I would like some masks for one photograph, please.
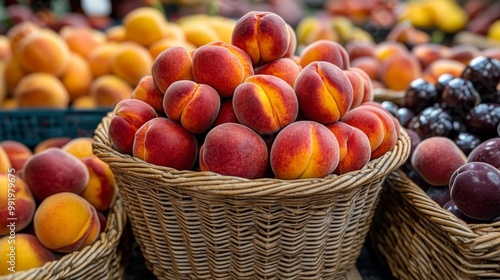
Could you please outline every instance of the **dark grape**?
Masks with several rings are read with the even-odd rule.
[[[413,111],[418,112],[424,108],[429,106],[438,101],[437,92],[434,84],[428,82],[422,78],[417,78],[411,82],[408,88],[405,93],[403,104],[403,106],[408,108]]]
[[[496,88],[500,81],[500,61],[496,59],[484,56],[478,56],[470,61],[462,73],[461,77],[472,82],[474,86],[478,92],[481,98],[482,102],[488,102],[493,100],[493,95],[495,95],[497,91]]]
[[[439,76],[435,85],[438,100],[440,100],[442,96],[442,94],[445,88],[448,84],[449,82],[455,78],[454,76],[448,73],[444,73]]]
[[[482,143],[482,139],[475,135],[467,132],[461,132],[453,139],[456,144],[466,155],[470,154],[472,150],[473,150]]]
[[[486,138],[490,138],[495,136],[497,127],[500,123],[500,104],[492,103],[481,103],[473,108],[466,116],[465,123],[469,130],[473,132]]]
[[[411,119],[415,117],[415,113],[407,108],[403,107],[402,107],[398,109],[396,117],[401,125],[406,128],[408,124]]]
[[[450,109],[457,115],[461,117],[465,117],[468,112],[475,106],[481,102],[481,98],[471,82],[467,80],[460,78],[456,78],[451,80],[445,88],[442,94],[441,102],[443,106]]]
[[[397,112],[399,108],[399,106],[395,103],[391,101],[387,100],[381,102],[381,106],[392,115],[395,117],[397,117]]]
[[[436,136],[440,136],[447,137],[453,132],[453,119],[450,113],[446,110],[442,108],[438,107],[429,107],[424,109],[421,113],[414,117],[408,124],[408,128],[415,130],[419,135],[423,139],[430,137]]]

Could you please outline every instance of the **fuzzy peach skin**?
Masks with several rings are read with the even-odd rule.
[[[133,91],[133,87],[128,83],[126,81],[115,75],[105,75],[99,77],[94,80],[90,86],[89,95],[94,98],[98,107],[114,107],[119,102],[126,99],[130,99]]]
[[[435,136],[423,140],[416,146],[411,159],[411,163],[417,173],[428,183],[433,186],[447,186],[454,171],[467,162],[466,156],[453,141],[445,137],[439,137]]]
[[[123,19],[123,25],[125,29],[125,36],[127,40],[130,40],[140,44],[146,46],[164,37],[167,32],[167,22],[166,18],[158,9],[151,7],[143,7],[132,10]]]
[[[31,157],[33,153],[26,145],[21,142],[13,140],[4,140],[0,142],[0,145],[6,153],[8,157],[11,164],[12,168],[19,171],[23,168],[26,161]],[[0,170],[0,172],[8,172],[5,170]]]
[[[340,68],[344,70],[348,69],[350,66],[350,62],[348,53],[342,45],[336,42],[327,40],[318,40],[305,47],[300,54],[300,66],[305,67],[315,61],[326,61],[334,64]]]
[[[190,170],[194,165],[198,151],[198,143],[196,137],[183,128],[181,125],[167,118],[158,117],[148,121],[137,130],[133,145],[133,156],[152,164],[174,168],[180,170]]]
[[[98,237],[100,230],[100,224],[96,209],[86,200],[77,194],[66,192],[62,192],[47,197],[38,207],[34,216],[33,222],[35,234],[39,241],[47,248],[55,252],[64,253],[70,253],[79,250],[88,245],[92,244]]]
[[[62,148],[64,145],[72,140],[72,138],[68,137],[53,137],[43,140],[37,144],[33,150],[33,154],[37,154],[47,149],[52,147],[57,148]]]
[[[159,112],[163,111],[163,104],[164,92],[160,91],[160,90],[155,83],[152,75],[147,75],[142,77],[137,86],[133,90],[132,95],[132,99],[137,99],[143,101],[147,103],[157,111]]]
[[[299,103],[299,109],[300,113],[305,118],[325,124],[331,123],[336,121],[343,117],[352,106],[353,98],[353,88],[347,75],[337,66],[329,62],[321,61],[315,61],[306,66],[299,74],[295,83],[295,90]]]
[[[378,68],[380,65],[380,63],[376,58],[372,57],[364,56],[366,57],[359,57],[354,59],[350,61],[350,65],[351,67],[355,67],[361,69],[366,72],[371,79],[377,79]]]
[[[112,118],[111,119],[108,132],[111,143],[121,153],[132,155],[132,152],[134,140],[134,136],[137,130],[146,122],[157,117],[158,116],[153,107],[145,102],[137,99],[125,99],[117,104],[114,109]]]
[[[87,185],[80,195],[93,205],[97,211],[107,211],[116,199],[117,191],[114,176],[108,164],[100,160],[95,154],[81,159],[88,169],[90,177]]]
[[[172,83],[165,92],[163,102],[163,108],[167,117],[172,120],[179,123],[189,132],[193,134],[200,134],[208,130],[214,122],[218,114],[220,107],[220,97],[216,90],[210,86],[205,84],[199,84],[195,82],[187,80],[183,80]]]
[[[232,97],[234,89],[248,77],[254,74],[254,72],[250,58],[247,53],[237,47],[227,43],[221,42],[213,42],[198,48],[194,51],[192,63],[193,78],[195,82],[209,85],[217,91],[221,97]]]
[[[17,220],[11,220],[15,225],[15,232],[19,232],[28,226],[32,221],[36,206],[35,200],[29,187],[24,180],[19,177],[14,173],[5,171],[5,173],[0,173],[0,218],[4,221],[0,226],[0,235],[8,235],[13,230],[6,225],[10,224],[9,218],[14,218]],[[10,215],[10,213],[14,213],[14,215]],[[16,171],[20,172],[21,170]]]
[[[8,171],[12,166],[11,164],[8,156],[7,153],[1,145],[0,146],[0,172],[8,172]]]
[[[113,58],[111,67],[114,74],[123,79],[133,86],[137,85],[142,77],[151,73],[151,68],[153,60],[148,50],[143,46],[130,42],[122,43]]]
[[[15,272],[24,271],[42,266],[46,263],[57,259],[54,253],[42,245],[34,235],[25,233],[17,233],[15,240],[15,250],[14,252],[15,256],[12,256],[12,246],[13,248],[12,240],[7,236],[0,238],[0,261],[2,264],[0,267],[0,275],[8,275]],[[15,267],[15,270],[9,270],[10,267]]]
[[[213,126],[216,126],[226,122],[239,123],[239,121],[235,115],[232,103],[232,99],[224,99],[221,101],[221,105],[219,111],[219,112],[214,122]]]
[[[17,101],[17,106],[21,108],[55,108],[64,109],[69,105],[70,99],[69,95],[63,84],[58,78],[51,74],[39,72],[35,73],[32,73],[22,78],[17,85],[14,91],[14,97]]]
[[[235,123],[223,123],[210,130],[207,134],[204,143],[201,147],[199,157],[200,167],[201,171],[210,171],[224,175],[235,176],[252,179],[264,177],[267,173],[268,169],[268,150],[265,142],[258,134],[249,128],[241,124]]]
[[[359,129],[342,122],[338,121],[326,126],[335,136],[339,145],[339,164],[333,173],[338,175],[361,169],[370,161],[371,153],[371,149],[369,140],[365,133]]]
[[[364,86],[363,93],[364,91],[363,97],[361,103],[365,102],[369,102],[374,100],[374,96],[373,91],[374,87],[373,82],[369,75],[362,69],[355,67],[350,67],[349,70],[355,72],[359,74],[363,80],[363,88]]]
[[[290,38],[287,52],[285,53],[284,57],[286,57],[290,58],[296,54],[298,42],[296,33],[295,32],[295,31],[291,25],[287,23],[287,27],[289,34],[289,38]]]
[[[279,132],[272,145],[270,155],[270,163],[272,170],[277,178],[282,179],[321,178],[331,174],[337,167],[339,163],[340,157],[339,143],[334,135],[325,125],[312,121],[298,121],[289,125]]]
[[[296,120],[298,113],[299,106],[297,97],[292,87],[280,78],[270,75],[261,75],[252,75],[236,88],[232,100],[235,114],[240,123],[251,128],[260,134],[273,134]]]
[[[286,22],[277,14],[269,12],[250,11],[239,19],[234,27],[231,41],[233,45],[241,49],[247,53],[251,59],[252,64],[256,65],[268,62],[284,57],[288,51],[290,43],[290,34]]]
[[[61,149],[80,159],[86,157],[93,155],[92,148],[93,138],[87,137],[78,137],[73,139],[64,145]]]
[[[37,200],[41,201],[52,195],[62,192],[71,192],[77,194],[81,193],[89,181],[89,174],[87,168],[78,158],[59,148],[51,148],[34,155],[26,162],[23,171],[23,178],[30,188],[33,194]]]
[[[422,70],[419,62],[413,55],[409,54],[404,55],[392,56],[384,60],[381,64],[378,73],[378,78],[387,88],[399,91],[406,90],[414,79],[418,78],[422,76]]]
[[[163,51],[155,58],[151,67],[151,73],[156,84],[160,91],[164,93],[173,82],[181,80],[193,80],[192,65],[192,56],[186,49],[180,46],[173,46]]]
[[[350,70],[343,70],[349,79],[350,82],[353,88],[353,99],[352,104],[350,109],[352,109],[358,106],[363,102],[365,86],[364,85],[365,81],[359,72]]]
[[[262,65],[254,69],[254,74],[261,74],[272,75],[282,79],[286,82],[292,87],[294,87],[295,81],[302,68],[291,58],[287,57],[284,57]]]

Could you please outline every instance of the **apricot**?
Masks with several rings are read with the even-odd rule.
[[[154,42],[148,46],[148,50],[152,58],[155,59],[159,56],[160,53],[167,49],[171,47],[178,46],[185,48],[187,50],[192,50],[196,49],[196,46],[191,43],[181,40],[173,38],[164,38]]]
[[[97,47],[106,42],[106,38],[105,34],[101,31],[93,29],[89,27],[82,27],[64,26],[59,32],[59,33],[71,51],[83,57],[87,57],[90,52]]]
[[[211,85],[218,93],[222,97],[228,97],[232,96],[235,89],[241,83],[248,77],[254,74],[251,60],[247,53],[235,46],[222,42],[213,42],[195,49],[192,60],[192,72],[194,81],[198,83]]]
[[[190,22],[186,22],[180,23],[180,27],[181,27],[185,35],[187,42],[195,46],[195,48],[205,45],[212,42],[221,41],[220,37],[216,30],[215,30],[209,25],[205,23],[201,25],[201,22],[195,21]]]
[[[173,82],[181,80],[193,80],[192,65],[192,57],[186,49],[180,46],[173,46],[160,53],[153,62],[151,68],[151,74],[157,86],[163,94]]]
[[[70,99],[68,93],[62,82],[58,78],[51,74],[39,72],[29,74],[21,79],[14,90],[14,98],[16,98],[18,107],[33,108],[33,107],[54,108],[58,108],[65,109],[69,104]]]
[[[199,84],[195,82],[187,80],[181,80],[171,84],[166,91],[163,100],[163,108],[167,117],[172,120],[179,123],[189,132],[193,134],[200,134],[208,130],[212,125],[218,114],[220,106],[220,99],[217,91],[210,86],[205,84]]]
[[[268,150],[265,142],[258,134],[246,126],[236,123],[223,123],[212,128],[207,134],[204,143],[201,147],[199,155],[200,167],[201,171],[210,171],[224,175],[231,176],[235,176],[252,179],[264,177],[268,170]]]
[[[95,99],[97,106],[102,107],[113,107],[119,102],[123,100],[131,98],[133,90],[132,86],[124,80],[114,75],[105,75],[94,79],[90,87],[89,91],[89,95]]]
[[[108,75],[113,73],[112,69],[112,65],[114,58],[115,54],[119,51],[119,44],[112,42],[106,42],[96,47],[90,51],[86,57],[87,62],[94,77],[99,77],[104,75]]]
[[[76,157],[80,159],[86,157],[93,155],[92,148],[93,138],[87,137],[78,137],[71,140],[63,146],[62,145],[61,149]]]
[[[87,200],[90,204],[94,206],[97,211],[106,211],[111,207],[115,200],[117,195],[117,188],[116,188],[114,176],[108,164],[102,161],[95,155],[92,155],[81,159],[86,166],[89,172],[89,182],[80,195]]]
[[[420,64],[416,58],[410,54],[403,55],[395,55],[388,58],[383,61],[380,66],[378,74],[379,79],[387,88],[392,89],[398,91],[406,90],[412,81],[417,78],[421,77],[422,71]]]
[[[80,196],[76,194],[68,192],[62,192],[51,195],[41,202],[36,211],[34,217],[33,222],[35,234],[39,241],[46,247],[54,252],[65,253],[70,253],[81,249],[97,240],[100,230],[100,224],[96,209],[86,200]]]
[[[220,107],[219,112],[214,122],[213,126],[216,126],[226,122],[239,123],[239,121],[236,116],[233,108],[232,99],[222,99]]]
[[[93,96],[88,95],[84,95],[86,96],[81,96],[76,98],[71,104],[71,107],[74,109],[95,109],[98,107],[96,103],[96,101]]]
[[[248,54],[253,65],[265,63],[284,57],[288,50],[290,42],[290,37],[287,23],[277,14],[269,12],[250,11],[244,15],[237,21],[233,31],[231,43],[235,46],[241,49]]]
[[[123,79],[129,83],[133,86],[137,85],[142,77],[146,75],[151,74],[151,68],[153,60],[148,50],[144,47],[140,45],[129,43],[125,44],[122,44],[115,54],[111,65],[113,73],[119,77]]]
[[[20,66],[28,73],[41,72],[52,74],[56,76],[60,76],[65,72],[70,60],[70,50],[63,39],[56,33],[50,30],[42,29],[26,37],[19,46],[18,54]]]
[[[411,164],[420,176],[428,183],[433,186],[447,186],[454,171],[467,162],[467,157],[453,141],[445,137],[434,136],[423,140],[416,146],[411,159]]]
[[[116,25],[110,27],[105,30],[106,41],[109,42],[114,42],[119,43],[124,42],[128,40],[126,33],[125,27],[122,25]]]
[[[37,154],[49,148],[61,148],[66,144],[72,140],[72,138],[68,137],[53,137],[43,140],[36,145],[33,150],[33,154]]]
[[[13,140],[4,140],[0,142],[0,145],[3,149],[7,155],[12,168],[19,171],[23,168],[25,163],[33,154],[29,147],[21,142]],[[6,170],[2,170],[1,172],[6,172]]]
[[[57,259],[54,253],[42,245],[34,235],[25,233],[16,234],[15,245],[14,247],[11,240],[8,235],[0,238],[0,261],[3,265],[0,268],[0,275],[7,275],[15,272],[28,270],[33,268],[37,268],[42,266],[46,263]],[[16,268],[13,271],[8,269],[12,267]],[[16,249],[13,253],[12,248],[13,247]]]
[[[236,88],[232,100],[235,114],[240,123],[249,127],[260,134],[273,134],[296,120],[299,108],[297,97],[292,87],[280,78],[270,75],[259,74],[248,77],[245,81]]]
[[[93,80],[93,76],[92,72],[88,63],[84,58],[77,54],[71,53],[68,67],[65,73],[62,75],[61,80],[67,91],[69,95],[70,101],[74,101],[77,98],[83,96],[88,95],[89,89],[91,84]]]
[[[293,89],[295,82],[296,78],[301,70],[300,66],[292,59],[287,57],[284,57],[264,64],[254,69],[254,74],[262,74],[271,75],[280,78],[289,84]]]
[[[12,56],[12,52],[11,45],[10,41],[6,35],[0,35],[0,61],[5,61],[11,58]]]
[[[157,117],[157,114],[153,107],[147,103],[138,99],[125,99],[125,100],[118,102],[114,109],[112,118],[111,119],[108,132],[110,140],[114,147],[121,153],[132,155],[132,151],[135,133],[143,124],[152,119]]]
[[[324,125],[317,122],[303,120],[305,121],[297,121],[287,126],[278,133],[272,145],[270,155],[270,164],[273,172],[276,178],[291,180],[291,179],[312,178],[322,178],[332,173],[338,167],[340,156],[339,144],[333,133]]]
[[[148,121],[139,128],[136,133],[133,144],[133,156],[155,165],[164,166],[181,170],[190,170],[194,165],[198,151],[198,142],[194,135],[190,133],[179,124],[167,118],[161,117],[157,117]]]
[[[29,186],[26,183],[23,179],[19,177],[16,173],[21,171],[21,169],[7,173],[6,171],[0,174],[0,191],[1,189],[0,198],[0,218],[4,221],[0,227],[0,235],[7,235],[10,233],[19,232],[27,227],[32,221],[36,207],[36,203]],[[12,221],[14,227],[9,227]]]
[[[30,188],[35,198],[41,201],[52,195],[62,192],[71,192],[77,194],[81,193],[89,181],[89,174],[87,169],[80,159],[65,151],[59,148],[49,148],[30,157],[26,163],[23,170],[23,178]]]
[[[24,21],[13,26],[8,30],[6,35],[10,42],[11,49],[13,54],[15,54],[19,52],[21,44],[23,44],[25,40],[28,36],[38,32],[41,29],[31,21]]]
[[[6,62],[5,68],[3,73],[3,77],[7,93],[10,97],[12,95],[17,85],[22,78],[27,75],[26,71],[23,70],[20,65],[17,57],[15,56],[14,56],[9,59]]]
[[[168,21],[164,24],[166,24],[166,33],[162,39],[156,41],[148,46],[152,46],[155,42],[161,41],[163,39],[167,39],[181,41],[187,43],[188,43],[186,40],[186,36],[183,30],[180,26],[178,22],[170,22]],[[193,47],[195,47],[194,44]]]
[[[359,170],[365,166],[370,161],[371,155],[371,148],[369,140],[366,134],[359,129],[342,122],[338,121],[331,124],[327,124],[327,128],[335,135],[339,145],[339,164],[333,173],[340,175],[349,172]]]
[[[300,66],[305,67],[315,61],[325,61],[334,64],[340,68],[344,70],[350,68],[350,62],[348,53],[342,45],[336,42],[325,40],[318,40],[305,47],[301,52],[300,57]]]
[[[332,63],[324,61],[314,61],[305,67],[299,74],[295,83],[295,90],[298,100],[300,113],[305,118],[325,124],[331,123],[338,120],[344,116],[351,107],[353,100],[353,88],[348,77],[341,68]]]
[[[160,112],[163,111],[163,104],[164,92],[160,91],[160,90],[155,83],[152,75],[146,75],[140,80],[137,86],[133,89],[132,96],[133,99],[137,99],[145,102],[152,106],[155,110]]]
[[[130,40],[140,44],[146,46],[164,37],[166,33],[166,16],[158,10],[152,7],[140,7],[129,12],[123,19],[123,25],[125,29],[125,37]]]

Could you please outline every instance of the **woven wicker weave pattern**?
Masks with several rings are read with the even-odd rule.
[[[329,279],[340,278],[354,265],[366,237],[380,194],[382,181],[388,173],[400,166],[409,155],[409,139],[405,132],[394,149],[359,172],[317,179],[287,181],[267,178],[253,180],[220,175],[210,172],[180,171],[164,167],[159,167],[119,153],[111,147],[107,133],[110,119],[108,115],[96,130],[94,152],[104,161],[110,164],[115,176],[134,235],[146,260],[146,266],[160,279]]]
[[[448,211],[443,209],[429,197],[400,170],[387,176],[386,184],[376,216],[373,223],[373,229],[370,233],[370,238],[378,250],[385,258],[393,274],[399,279],[477,279],[481,278],[500,279],[500,222],[489,224],[467,225]]]
[[[0,277],[3,280],[40,280],[101,279],[123,279],[124,267],[121,266],[122,253],[118,246],[126,223],[126,218],[121,199],[117,199],[113,207],[107,217],[107,224],[106,229],[93,244],[85,247],[81,250],[65,255],[61,259],[47,263],[40,267]]]

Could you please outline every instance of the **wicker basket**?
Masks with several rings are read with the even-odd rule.
[[[108,128],[111,115],[107,115],[96,129],[93,153],[109,164],[115,176],[135,238],[145,259],[147,268],[159,279],[322,279],[341,278],[355,263],[367,235],[385,176],[400,166],[409,155],[409,139],[406,133],[402,133],[395,148],[359,171],[320,179],[282,180],[266,178],[253,180],[216,174],[211,172],[181,171],[149,164],[139,159],[117,152],[111,145],[108,136]]]
[[[370,242],[385,259],[393,275],[399,279],[477,279],[481,278],[500,279],[500,222],[489,224],[468,225],[430,199],[423,190],[410,180],[399,170],[387,176],[380,202],[375,216],[369,236]]]
[[[25,271],[21,271],[5,276],[0,276],[0,280],[31,280],[46,280],[93,279],[123,279],[125,270],[122,260],[123,253],[131,253],[121,249],[123,246],[127,247],[127,244],[120,244],[126,221],[126,217],[121,198],[117,198],[107,217],[107,224],[106,229],[92,245],[87,246],[81,250],[65,255],[58,260],[46,263],[43,266]]]
[[[398,105],[402,106],[404,101],[405,91],[398,91],[387,89],[375,89],[373,95],[374,93],[374,100],[378,102],[387,101],[391,101]]]

